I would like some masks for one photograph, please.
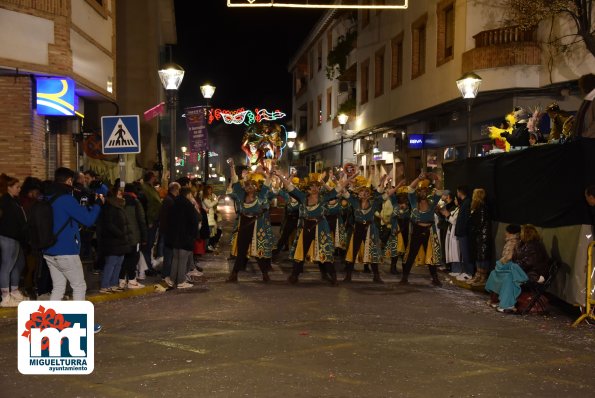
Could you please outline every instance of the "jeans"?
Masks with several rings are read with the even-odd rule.
[[[463,272],[469,275],[473,275],[474,271],[474,265],[470,257],[469,239],[467,235],[463,237],[457,237],[459,244],[462,265],[463,267]]]
[[[25,266],[25,260],[24,253],[19,242],[17,240],[4,236],[0,236],[1,265],[0,266],[0,288],[7,289],[10,287],[18,287],[21,274]]]
[[[119,280],[119,275],[124,257],[123,255],[117,256],[110,256],[105,256],[105,264],[101,280],[100,288],[105,288],[110,288],[108,287],[118,286]]]
[[[67,255],[57,256],[43,255],[46,261],[51,275],[53,286],[52,292],[50,298],[53,302],[55,300],[59,301],[62,300],[66,289],[66,283],[69,282],[73,290],[73,300],[80,301],[85,300],[86,287],[82,265],[79,255]]]

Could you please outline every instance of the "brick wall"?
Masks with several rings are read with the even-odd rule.
[[[0,155],[0,171],[23,180],[27,176],[31,175],[41,178],[46,178],[45,154],[43,153],[45,134],[45,125],[44,118],[35,115],[32,111],[31,87],[32,83],[28,76],[19,77],[4,76],[0,78],[0,90],[3,94],[3,103],[11,105],[0,107]]]
[[[468,71],[491,68],[521,65],[541,65],[541,49],[537,43],[509,43],[511,44],[494,45],[472,49],[463,54],[462,71]]]

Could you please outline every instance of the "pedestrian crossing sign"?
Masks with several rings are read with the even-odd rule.
[[[119,115],[115,116],[105,116],[101,118],[102,136],[102,154],[129,154],[140,153],[140,127],[138,115]]]

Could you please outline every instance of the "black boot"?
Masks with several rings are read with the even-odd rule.
[[[269,269],[268,269],[267,265],[263,264],[262,265],[259,261],[258,265],[261,272],[262,272],[263,282],[268,283],[270,280],[270,278],[268,274]]]
[[[366,273],[371,273],[371,271],[369,265],[370,264],[365,264],[364,267],[363,272]]]
[[[330,281],[330,279],[326,269],[325,264],[321,263],[318,263],[319,270],[321,275],[321,279],[326,281]]]
[[[394,275],[397,275],[398,273],[398,271],[396,267],[397,262],[398,258],[399,257],[392,257],[391,260],[390,273]]]
[[[296,284],[299,280],[299,275],[303,270],[303,263],[299,262],[294,262],[293,267],[292,274],[288,277],[288,282],[292,284]]]
[[[345,276],[343,280],[343,282],[352,282],[352,276],[354,265],[353,263],[346,262],[348,263],[345,263]]]
[[[237,283],[238,281],[238,274],[236,271],[232,271],[226,280],[226,282],[231,283]]]
[[[331,285],[336,286],[337,284],[337,280],[336,271],[334,263],[330,262],[324,264],[327,272],[329,276],[328,280]]]
[[[437,267],[435,266],[429,266],[430,273],[432,278],[432,285],[439,287],[443,286],[439,279],[437,273]]]
[[[403,273],[400,281],[399,284],[403,285],[407,285],[409,284],[408,280],[408,276],[410,272],[412,265],[413,264],[409,264],[405,263],[402,265],[403,269]]]
[[[371,267],[372,267],[373,277],[373,282],[376,283],[383,283],[379,273],[379,268],[378,264],[372,264]]]

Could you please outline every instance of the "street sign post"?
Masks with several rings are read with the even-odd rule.
[[[105,116],[101,118],[102,140],[102,154],[116,154],[120,157],[118,162],[119,166],[120,185],[123,188],[126,182],[126,161],[125,154],[135,154],[140,153],[141,149],[140,136],[140,124],[138,115],[119,115],[115,116]]]

